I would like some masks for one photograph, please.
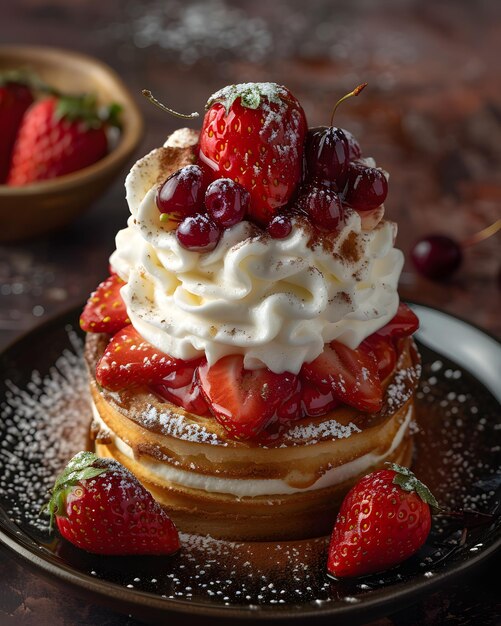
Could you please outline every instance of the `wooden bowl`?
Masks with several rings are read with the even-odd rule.
[[[106,156],[94,164],[70,174],[46,181],[37,182],[21,187],[0,186],[0,241],[6,242],[29,238],[61,227],[83,212],[110,184],[118,174],[123,174],[123,167],[130,158],[141,140],[143,129],[142,117],[128,89],[113,70],[98,60],[72,51],[47,47],[9,45],[0,47],[0,71],[9,68],[25,67],[33,70],[42,79],[60,90],[71,93],[94,92],[100,104],[116,102],[122,105],[122,129],[119,140]]]

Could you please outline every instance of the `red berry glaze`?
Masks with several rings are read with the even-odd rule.
[[[383,172],[379,169],[368,167],[361,163],[351,162],[348,168],[347,181],[344,193],[345,201],[356,210],[361,211],[367,211],[375,209],[383,203],[387,196],[388,186],[387,180]]]
[[[229,178],[222,178],[214,180],[209,186],[205,194],[205,204],[208,213],[213,220],[223,228],[228,228],[240,222],[248,211],[250,206],[250,193],[241,185]]]
[[[54,519],[62,536],[76,546],[91,553],[105,555],[168,555],[179,549],[179,537],[175,526],[165,512],[133,474],[115,460],[100,458],[90,452],[80,452],[72,458],[56,482],[47,509],[51,517],[51,527]]]
[[[204,195],[206,187],[205,175],[202,169],[197,165],[188,165],[175,172],[165,180],[165,182],[158,188],[156,198],[156,203],[160,212],[170,214],[180,219],[194,214],[200,211],[203,206]]]
[[[405,303],[400,302],[396,315],[383,327],[376,332],[377,336],[396,338],[404,337],[412,335],[419,327],[419,320],[413,311]]]
[[[176,233],[177,240],[186,249],[198,252],[207,252],[212,250],[216,247],[221,235],[221,229],[208,215],[199,213],[193,216],[186,217],[177,228]]]
[[[183,407],[188,412],[198,416],[206,416],[210,415],[209,407],[202,393],[197,377],[197,372],[195,371],[193,378],[184,386],[171,387],[167,385],[157,385],[154,389],[160,396],[177,406]]]
[[[242,185],[252,196],[248,216],[261,226],[266,226],[279,209],[289,201],[301,179],[304,145],[307,127],[304,112],[296,98],[284,87],[271,83],[247,83],[223,88],[209,99],[200,137],[199,160],[214,178],[227,177]]]
[[[437,280],[449,278],[461,265],[463,256],[461,246],[448,236],[438,234],[436,235],[430,235],[419,240],[414,246],[411,252],[411,258],[417,270],[424,276],[433,280]]]
[[[425,542],[431,527],[431,517],[430,506],[438,508],[437,502],[427,487],[417,480],[413,473],[406,468],[390,464],[391,469],[378,470],[362,478],[351,490],[344,499],[333,530],[329,547],[327,568],[330,574],[339,578],[361,576],[385,570],[399,564],[417,552]]]
[[[397,355],[395,348],[390,337],[386,338],[376,333],[374,333],[363,341],[360,345],[359,348],[373,354],[376,359],[380,381],[383,381],[392,373],[396,365]]]

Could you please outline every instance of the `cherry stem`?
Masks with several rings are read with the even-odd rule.
[[[339,105],[344,101],[349,98],[353,96],[358,96],[369,83],[366,82],[359,85],[353,90],[347,94],[337,101],[332,112],[331,116],[330,125],[333,126],[333,122],[334,116]]]
[[[487,239],[497,233],[501,228],[501,219],[498,219],[497,221],[477,233],[466,239],[461,242],[461,247],[468,247],[476,244],[482,241]]]
[[[171,108],[167,107],[154,97],[151,91],[146,89],[142,89],[142,95],[146,97],[151,102],[158,107],[164,111],[176,117],[184,119],[193,119],[199,117],[199,113],[193,112],[190,114],[183,114],[175,111]]]

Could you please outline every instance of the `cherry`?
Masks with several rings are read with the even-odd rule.
[[[345,134],[341,129],[334,127],[317,127],[308,130],[306,145],[306,160],[309,175],[313,178],[318,178],[336,182],[339,188],[343,186],[347,172],[349,160],[349,154],[348,141]]]
[[[345,201],[356,210],[363,211],[369,211],[377,208],[383,203],[386,198],[388,189],[388,185],[386,177],[380,169],[369,167],[357,162],[351,162],[348,167],[348,171],[346,187],[344,193]]]
[[[202,169],[197,165],[187,165],[174,173],[158,188],[156,196],[156,203],[159,210],[162,214],[168,214],[173,216],[178,219],[192,215],[201,209],[203,203],[205,188],[205,175]]]
[[[281,239],[287,237],[291,233],[292,229],[292,224],[290,220],[286,216],[282,215],[277,215],[272,219],[267,228],[269,234],[272,238],[277,239]]]
[[[325,186],[310,185],[299,199],[300,208],[306,212],[315,226],[330,231],[335,230],[344,217],[343,209],[339,195],[333,190]]]
[[[444,235],[431,235],[421,239],[417,242],[412,250],[411,255],[412,260],[418,271],[425,276],[432,279],[440,279],[448,277],[454,273],[459,267],[462,261],[462,251],[460,245],[450,238]]]
[[[241,185],[229,178],[221,178],[212,182],[207,189],[205,196],[205,205],[209,214],[214,221],[224,228],[228,228],[236,224],[241,221],[248,210],[250,205],[250,193]]]
[[[335,105],[331,117],[331,127],[323,127],[311,128],[308,132],[305,151],[307,170],[310,178],[327,180],[336,183],[339,190],[344,187],[350,159],[361,157],[360,146],[351,133],[333,126],[333,119],[338,106],[349,97],[356,96],[364,89],[367,83],[358,86],[351,92],[342,97]]]
[[[221,234],[220,228],[208,215],[199,213],[195,215],[186,217],[178,226],[176,232],[177,239],[182,246],[189,250],[201,252],[207,252],[215,248],[220,238]]]
[[[436,280],[448,278],[458,269],[461,264],[463,257],[463,249],[476,244],[492,236],[501,229],[501,218],[494,223],[468,238],[460,243],[445,235],[439,234],[434,234],[424,237],[417,242],[411,251],[411,258],[418,272],[427,277]]]
[[[351,132],[345,129],[341,129],[345,136],[348,144],[348,157],[350,161],[359,159],[362,155],[362,151],[360,146],[357,140]]]

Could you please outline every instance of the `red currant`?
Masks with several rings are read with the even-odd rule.
[[[220,178],[210,184],[205,194],[205,205],[209,214],[214,221],[224,228],[229,228],[242,220],[249,208],[250,204],[250,193],[241,185],[229,178]]]
[[[345,199],[347,203],[355,209],[361,211],[367,211],[375,209],[381,205],[386,198],[388,189],[387,179],[382,170],[366,166],[362,163],[350,162],[348,169],[347,181],[345,191]]]
[[[174,214],[182,218],[193,214],[200,210],[203,205],[204,193],[206,187],[204,171],[197,165],[188,165],[172,174],[158,189],[156,197],[156,203],[158,208],[161,213],[165,213]]]
[[[344,186],[349,160],[349,151],[347,138],[342,130],[332,126],[330,127],[319,127],[309,129],[307,137],[306,148],[306,157],[308,172],[311,178],[318,178],[337,183],[339,190]]]
[[[330,231],[335,230],[344,218],[344,213],[341,201],[338,194],[334,191],[325,186],[310,185],[299,199],[300,208],[306,212],[314,225],[322,229]]]
[[[182,246],[187,249],[200,252],[207,252],[215,248],[221,235],[220,227],[207,215],[199,213],[195,215],[186,217],[178,226],[176,232],[177,239]]]
[[[281,239],[287,237],[291,233],[292,229],[292,224],[289,218],[283,215],[277,215],[272,219],[267,228],[269,234],[272,238],[277,239]]]
[[[447,278],[455,272],[459,267],[462,261],[462,251],[460,245],[452,239],[444,235],[437,234],[425,237],[418,241],[414,246],[411,252],[411,258],[417,270],[425,276],[431,279],[442,279]]]

